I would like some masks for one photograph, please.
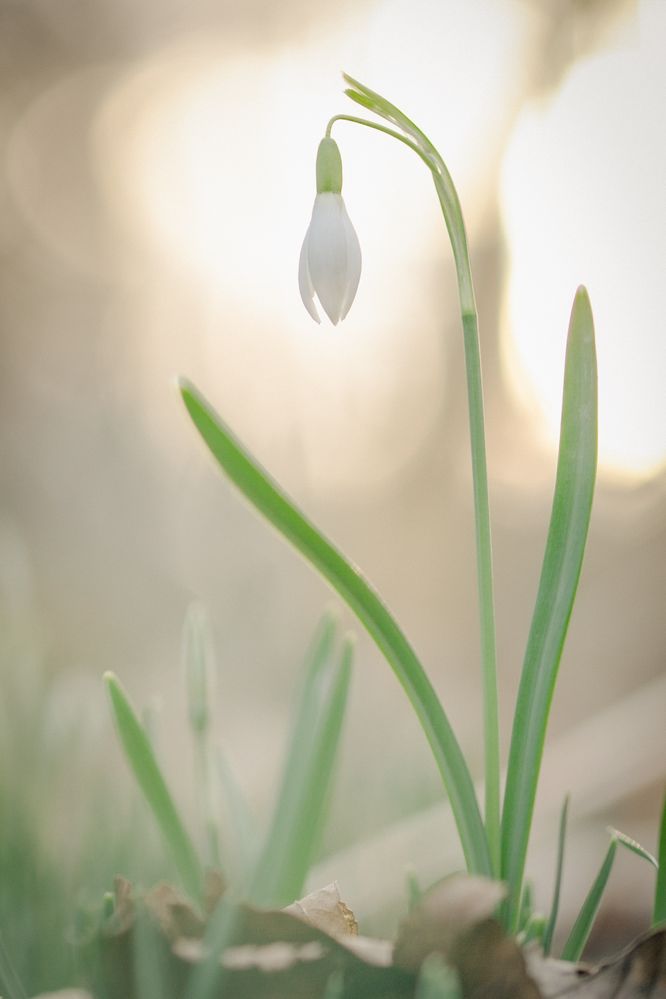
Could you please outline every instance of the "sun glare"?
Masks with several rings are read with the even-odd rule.
[[[666,133],[662,127],[666,64],[656,39],[666,37],[666,4],[644,3],[637,23],[629,22],[620,43],[575,65],[557,92],[546,103],[529,107],[518,120],[504,161],[501,207],[510,250],[510,271],[505,312],[504,355],[515,389],[538,403],[550,438],[556,440],[559,430],[564,339],[575,288],[582,283],[588,287],[595,317],[599,365],[600,464],[610,470],[636,476],[653,474],[666,459],[665,408],[666,353],[663,330],[666,301],[663,262],[666,257]]]
[[[509,94],[516,91],[524,26],[511,2],[488,6],[488,18],[494,27],[484,38],[478,70],[467,82],[464,102],[441,96],[460,92],[466,65],[445,22],[455,20],[455,38],[472,40],[478,32],[475,14],[464,4],[452,5],[448,15],[430,0],[389,0],[324,25],[290,47],[250,55],[226,51],[223,38],[191,38],[157,55],[121,81],[98,116],[95,138],[99,171],[116,219],[132,233],[132,240],[168,262],[176,280],[191,286],[213,316],[206,325],[196,315],[187,335],[204,337],[211,370],[253,367],[253,382],[263,386],[246,419],[262,433],[278,419],[295,422],[313,480],[338,487],[362,483],[379,487],[409,459],[437,417],[446,354],[437,307],[433,307],[433,253],[440,252],[449,271],[454,296],[453,267],[433,188],[421,163],[403,147],[375,133],[342,123],[335,130],[343,158],[345,202],[362,246],[363,272],[355,303],[341,330],[314,326],[301,303],[296,279],[299,251],[313,205],[315,153],[330,114],[357,111],[342,94],[341,69],[346,69],[414,109],[445,151],[470,207],[467,224],[474,230],[477,186],[487,180],[487,158],[497,151]],[[422,72],[414,75],[411,60],[400,56],[417,51]],[[333,481],[336,468],[345,469],[346,482]],[[484,170],[480,169],[480,136],[484,136]],[[233,341],[226,332],[231,327],[245,331]]]

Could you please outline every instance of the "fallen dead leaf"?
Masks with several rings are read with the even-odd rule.
[[[574,997],[578,999],[666,999],[666,929],[662,929],[644,936],[613,958],[595,966],[576,964],[544,958],[535,947],[527,951],[526,958],[530,973],[539,986],[543,999],[558,999],[562,997]]]

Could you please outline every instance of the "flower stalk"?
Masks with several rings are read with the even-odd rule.
[[[474,500],[476,553],[481,644],[481,658],[484,710],[485,806],[485,825],[493,873],[500,875],[500,777],[499,722],[491,537],[480,352],[478,330],[478,320],[465,226],[458,196],[449,172],[439,152],[421,130],[397,108],[379,95],[345,74],[345,80],[351,85],[345,92],[352,100],[396,126],[397,130],[355,116],[337,115],[330,120],[326,132],[328,138],[335,121],[345,120],[381,131],[402,142],[419,155],[431,172],[453,249],[458,285],[463,332],[467,385]]]

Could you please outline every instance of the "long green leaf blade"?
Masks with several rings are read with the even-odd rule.
[[[663,803],[660,825],[658,849],[658,864],[659,864],[655,894],[653,914],[653,925],[659,925],[666,922],[666,794]]]
[[[515,932],[529,835],[549,713],[560,660],[580,574],[590,518],[596,471],[597,447],[597,374],[593,319],[587,291],[581,287],[576,294],[571,315],[566,354],[560,441],[554,499],[540,582],[523,665],[514,719],[504,802],[502,837],[502,875],[510,887],[506,913],[508,929]]]
[[[617,841],[614,837],[610,843],[604,860],[583,905],[564,947],[562,955],[563,960],[575,962],[580,959],[586,944],[600,905],[602,896],[611,872],[617,848]]]
[[[329,582],[352,609],[385,656],[410,699],[426,735],[443,778],[469,870],[483,874],[491,874],[487,841],[470,773],[449,721],[421,664],[400,628],[377,594],[354,567],[302,514],[243,447],[197,390],[186,382],[181,382],[181,393],[189,414],[205,442],[227,475],[246,497],[269,521]]]
[[[552,903],[548,921],[546,925],[543,937],[543,951],[545,956],[549,956],[556,926],[559,909],[564,858],[564,854],[569,802],[568,794],[564,800],[560,817],[558,836],[558,846],[555,879]]]
[[[322,622],[310,654],[274,814],[266,844],[254,877],[251,898],[256,904],[269,907],[280,907],[291,903],[301,895],[321,830],[344,718],[351,675],[353,646],[350,640],[345,641],[340,659],[334,656],[335,620],[328,614]]]
[[[196,853],[179,815],[161,772],[149,740],[123,688],[115,675],[109,672],[104,675],[118,734],[130,767],[168,845],[181,877],[185,889],[194,901],[201,902],[203,890],[203,876]]]

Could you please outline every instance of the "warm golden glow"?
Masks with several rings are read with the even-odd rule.
[[[502,197],[503,218],[510,248],[511,268],[506,307],[505,356],[516,390],[537,398],[550,438],[556,439],[559,427],[564,339],[575,288],[582,282],[589,288],[595,316],[599,355],[600,463],[612,469],[642,475],[650,474],[666,459],[665,408],[666,352],[664,345],[666,226],[664,179],[666,175],[666,134],[662,126],[666,67],[657,39],[664,39],[666,5],[645,2],[638,21],[628,21],[621,36],[608,50],[577,63],[548,103],[530,106],[518,119],[504,162]]]
[[[138,242],[171,266],[175,281],[194,288],[210,314],[204,346],[211,370],[227,370],[233,362],[261,385],[243,426],[260,428],[292,420],[312,479],[327,486],[379,487],[399,471],[425,437],[439,410],[443,359],[442,318],[432,304],[433,254],[439,254],[453,270],[433,188],[421,163],[404,148],[375,133],[342,123],[335,128],[344,163],[343,195],[363,249],[363,274],[353,309],[340,329],[316,328],[301,303],[297,285],[298,256],[313,205],[315,152],[330,114],[359,111],[342,94],[340,70],[346,68],[412,107],[447,153],[469,206],[468,223],[475,226],[476,187],[499,140],[508,96],[516,86],[515,54],[523,39],[524,23],[512,5],[488,9],[496,30],[484,32],[483,59],[467,81],[461,60],[443,58],[477,31],[476,17],[463,4],[445,12],[425,2],[429,17],[418,18],[413,3],[391,0],[320,31],[287,51],[229,58],[216,38],[191,39],[159,55],[119,84],[98,117],[96,132],[97,161],[114,214]],[[424,66],[440,66],[441,87],[434,91],[423,84],[434,72],[414,74],[412,63],[398,60],[397,49],[405,45],[405,25],[409,25],[409,48]],[[286,408],[271,387],[291,379]],[[250,332],[230,337],[224,333],[231,325]],[[224,396],[234,418],[233,388]],[[456,99],[464,84],[465,101]],[[451,298],[452,320],[458,303]]]

